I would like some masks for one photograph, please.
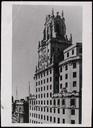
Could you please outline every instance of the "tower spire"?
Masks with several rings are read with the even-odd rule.
[[[52,7],[52,16],[54,16],[54,9]]]
[[[62,19],[64,17],[64,13],[62,9]]]
[[[30,80],[29,82],[29,97],[30,95]]]
[[[18,99],[18,95],[17,88],[16,86],[16,101]]]

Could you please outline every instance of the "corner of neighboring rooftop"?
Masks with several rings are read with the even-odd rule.
[[[75,47],[82,46],[82,42],[75,42],[77,43],[73,44],[67,48],[66,49],[65,48],[63,52],[66,53],[67,52]]]

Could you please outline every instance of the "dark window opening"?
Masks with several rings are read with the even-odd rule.
[[[70,104],[71,105],[75,105],[75,99],[71,99]]]
[[[73,78],[77,77],[76,76],[76,72],[73,72]]]
[[[73,108],[71,111],[71,115],[75,115],[75,110]]]
[[[68,74],[65,74],[65,79],[69,78],[68,77]]]
[[[63,114],[65,114],[65,109],[63,109]]]
[[[73,81],[73,87],[76,87],[76,81]]]
[[[65,123],[65,119],[63,119],[63,123]]]
[[[71,120],[71,124],[75,124],[75,120]]]
[[[65,99],[62,100],[62,105],[65,105]]]
[[[76,63],[73,63],[73,68],[76,68]]]
[[[69,51],[67,54],[67,57],[69,57]]]
[[[72,56],[74,54],[74,50],[72,50]]]

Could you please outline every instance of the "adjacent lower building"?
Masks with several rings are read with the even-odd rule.
[[[36,90],[36,94],[34,95],[30,95],[29,100],[29,123],[47,123],[47,124],[51,123],[76,124],[80,124],[82,120],[82,114],[81,116],[82,110],[82,59],[82,43],[78,42],[79,43],[73,43],[72,45],[72,34],[70,34],[69,40],[66,34],[66,28],[64,14],[62,10],[62,15],[60,16],[58,11],[55,17],[54,12],[52,9],[52,14],[47,16],[46,15],[46,20],[44,26],[43,36],[43,40],[39,41],[38,46],[38,62],[34,76]]]
[[[25,101],[24,99],[16,100],[15,101],[13,105],[13,109],[12,118],[12,122],[15,123],[29,123],[29,99],[28,98],[30,97],[26,97]]]

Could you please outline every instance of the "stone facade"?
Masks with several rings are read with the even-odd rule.
[[[63,11],[62,10],[62,15],[60,16],[58,11],[55,17],[54,12],[52,9],[52,14],[47,16],[46,15],[46,20],[44,26],[43,36],[43,40],[39,41],[38,46],[38,63],[36,67],[35,75],[34,75],[36,91],[36,95],[32,96],[32,94],[29,99],[29,123],[60,123],[77,124],[81,123],[81,102],[82,74],[82,44],[80,43],[72,44],[72,37],[71,33],[70,36],[69,40],[66,34],[66,27],[64,15]]]

